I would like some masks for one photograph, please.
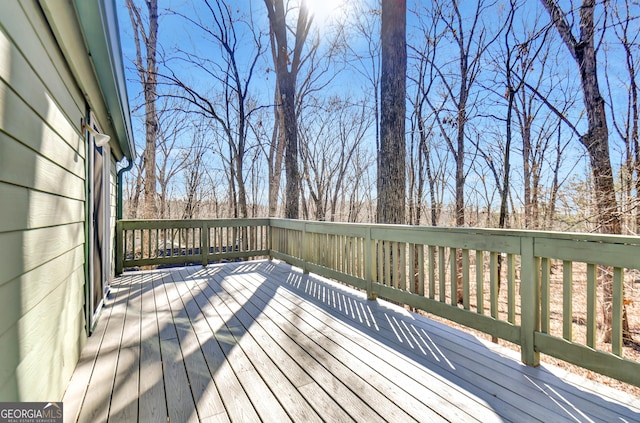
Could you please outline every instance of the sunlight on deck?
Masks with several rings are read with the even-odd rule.
[[[87,346],[65,396],[65,421],[297,421],[453,421],[457,422],[548,421],[640,421],[640,399],[573,376],[566,378],[544,366],[533,368],[520,364],[518,354],[428,319],[382,300],[367,301],[366,294],[314,275],[308,275],[277,261],[256,261],[127,273],[115,280],[103,315]]]

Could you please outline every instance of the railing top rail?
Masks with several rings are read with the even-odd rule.
[[[337,227],[341,226],[347,228],[363,228],[397,230],[426,231],[441,233],[456,233],[474,235],[482,235],[486,236],[490,235],[509,236],[515,237],[559,239],[565,240],[606,243],[633,245],[640,245],[640,236],[585,233],[581,232],[568,232],[533,230],[522,230],[491,228],[472,228],[414,225],[364,223],[331,222],[275,218],[269,218],[270,224],[277,227],[288,227],[293,228],[303,224],[324,225]]]

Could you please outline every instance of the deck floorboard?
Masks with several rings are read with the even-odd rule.
[[[94,333],[89,339],[64,397],[65,422],[135,421],[208,422],[341,422],[414,421],[429,422],[640,421],[640,399],[544,364],[534,369],[520,364],[518,354],[381,300],[370,302],[363,293],[314,275],[309,275],[278,261],[252,261],[126,273],[113,281],[111,292]]]

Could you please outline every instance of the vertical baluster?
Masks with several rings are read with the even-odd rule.
[[[446,301],[446,268],[445,251],[445,247],[441,246],[438,249],[439,278],[439,298],[440,302],[445,303]]]
[[[428,248],[428,259],[429,281],[429,299],[435,299],[435,280],[436,250],[435,246],[429,245]]]
[[[409,243],[407,247],[409,250],[409,292],[416,293],[418,292],[418,275],[416,272],[416,255],[419,253],[416,249],[416,244]]]
[[[515,262],[515,258],[513,254],[507,254],[507,273],[508,295],[508,321],[513,324],[515,324],[516,309],[516,305]]]
[[[587,306],[586,304],[587,312],[587,329],[586,343],[588,347],[595,348],[596,346],[597,326],[596,303],[597,296],[596,275],[596,264],[587,264]]]
[[[147,244],[147,258],[152,258],[151,252],[152,248],[152,239],[151,228],[147,228],[149,229],[146,229],[147,237],[146,236]]]
[[[572,261],[563,261],[563,313],[562,317],[563,321],[563,338],[570,341],[573,339],[572,332],[573,325],[572,300]]]
[[[376,241],[377,258],[378,270],[377,274],[378,278],[377,279],[378,283],[385,284],[385,270],[386,272],[385,265],[384,242],[380,240]]]
[[[129,231],[127,230],[123,230],[123,253],[121,259],[122,257],[123,262],[126,261],[127,256],[129,251],[129,242],[128,244]]]
[[[548,258],[542,258],[541,261],[541,331],[544,333],[550,333],[550,278],[551,260]]]
[[[407,276],[406,243],[398,243],[399,255],[399,267],[398,288],[403,290],[407,290]]]
[[[458,275],[457,256],[457,252],[456,248],[450,247],[449,251],[450,269],[450,304],[453,306],[457,306],[457,287]]]
[[[469,250],[464,248],[462,251],[462,273],[463,295],[463,306],[465,310],[470,310],[470,277],[469,266],[470,268]]]
[[[420,244],[417,246],[418,250],[418,294],[424,297],[425,293],[424,291],[425,283],[425,264],[424,249],[424,245]]]
[[[484,314],[484,254],[482,250],[476,250],[476,284],[477,312],[479,314]]]
[[[497,320],[499,312],[498,306],[499,286],[498,282],[499,278],[498,269],[498,253],[491,251],[490,254],[490,296],[491,316]]]
[[[623,329],[622,325],[623,321],[623,277],[624,273],[622,268],[616,267],[613,270],[613,293],[612,316],[612,353],[618,356],[622,356],[623,336]]]

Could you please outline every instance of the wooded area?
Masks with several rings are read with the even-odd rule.
[[[320,220],[373,222],[380,213],[376,208],[381,184],[390,180],[379,165],[384,152],[383,44],[381,40],[382,5],[377,2],[349,2],[323,12],[315,1],[265,0],[265,4],[237,7],[222,1],[202,1],[174,10],[158,8],[155,1],[126,0],[130,18],[128,32],[137,50],[129,55],[140,94],[134,114],[139,117],[139,159],[126,177],[126,217],[227,217],[284,216]],[[632,2],[584,3],[569,10],[547,0],[536,3],[513,0],[508,4],[492,1],[463,4],[457,1],[409,2],[406,6],[406,97],[404,151],[391,152],[393,158],[404,158],[404,218],[399,221],[416,224],[544,229],[636,234],[639,222],[640,160],[637,95],[638,25],[640,6]]]

